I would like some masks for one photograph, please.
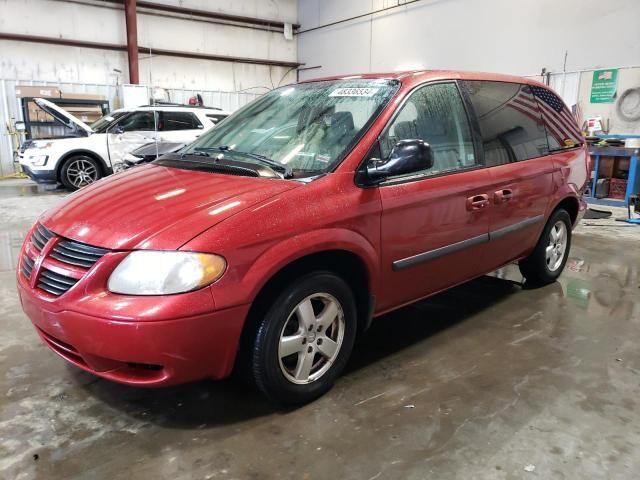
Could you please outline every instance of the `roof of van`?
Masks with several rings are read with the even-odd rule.
[[[206,114],[216,114],[229,115],[232,113],[215,107],[204,107],[184,105],[175,105],[160,104],[156,105],[147,105],[129,108],[116,109],[110,113],[121,112],[146,111],[168,111],[185,112],[202,111]]]
[[[331,76],[306,80],[300,83],[331,80],[372,79],[395,79],[399,80],[403,83],[420,83],[430,80],[459,79],[462,80],[482,80],[521,83],[539,86],[545,86],[545,85],[533,79],[525,77],[511,75],[481,72],[474,72],[451,70],[411,70],[409,71],[353,74]]]

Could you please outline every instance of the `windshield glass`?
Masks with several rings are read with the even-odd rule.
[[[400,82],[384,79],[352,79],[314,82],[279,88],[263,96],[229,117],[181,151],[183,155],[207,153],[218,158],[222,156],[245,162],[260,163],[260,159],[251,157],[261,156],[290,171],[293,177],[305,177],[324,173],[341,161],[365,132],[398,88]]]
[[[99,133],[104,133],[107,127],[116,120],[124,115],[129,112],[123,111],[119,111],[117,112],[113,112],[102,117],[91,124],[90,126],[94,132]]]

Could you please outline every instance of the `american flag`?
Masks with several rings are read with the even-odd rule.
[[[566,146],[565,141],[568,140],[575,142],[579,142],[581,137],[581,133],[577,126],[574,118],[571,113],[560,98],[552,92],[542,87],[532,86],[522,87],[518,94],[511,99],[509,106],[522,113],[538,123],[544,122],[548,132],[558,142],[560,146]]]

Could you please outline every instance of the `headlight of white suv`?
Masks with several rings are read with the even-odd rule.
[[[48,159],[48,155],[33,155],[35,156],[31,156],[29,160],[32,165],[35,166],[42,166],[46,165]]]
[[[136,251],[129,254],[116,268],[111,275],[108,282],[108,289],[112,292],[121,294],[142,295],[160,295],[181,293],[196,290],[212,283],[221,277],[226,267],[226,260],[218,255],[199,253],[172,251]]]

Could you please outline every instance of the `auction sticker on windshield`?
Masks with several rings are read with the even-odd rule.
[[[376,88],[363,88],[353,87],[351,88],[339,88],[330,93],[329,97],[370,97],[374,95],[380,89]]]

